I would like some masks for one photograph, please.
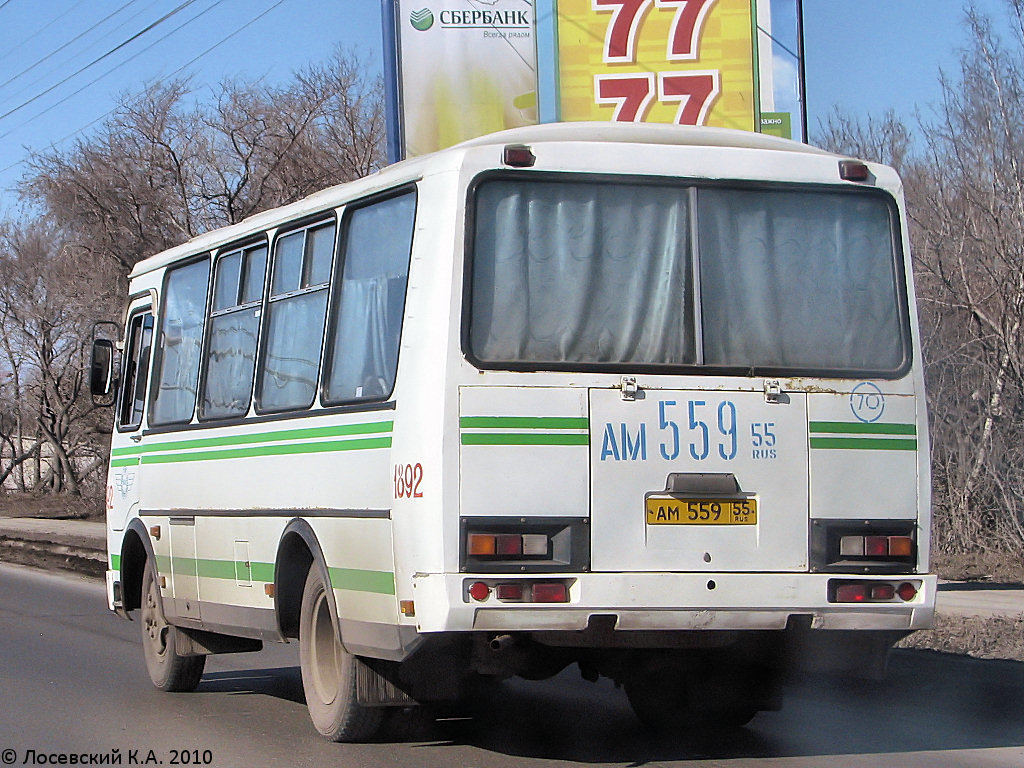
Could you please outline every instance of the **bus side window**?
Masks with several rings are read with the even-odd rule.
[[[192,419],[196,401],[210,267],[209,259],[202,259],[168,271],[163,296],[163,306],[155,356],[155,391],[152,398],[149,420],[151,424],[187,423]]]
[[[332,220],[280,235],[275,242],[271,278],[271,285],[263,335],[260,370],[257,376],[256,397],[259,412],[276,412],[308,409],[315,399],[323,340],[323,331],[331,266],[334,252],[336,225]]]
[[[261,245],[235,250],[219,257],[215,265],[214,298],[210,312],[205,368],[199,410],[200,419],[216,419],[241,416],[248,412],[253,380],[267,252],[267,245]]]
[[[408,192],[350,210],[346,214],[339,271],[341,275],[330,317],[327,361],[323,400],[332,404],[358,401],[387,399],[394,388],[412,242],[416,200],[415,192]]]
[[[128,336],[122,368],[124,372],[122,381],[121,398],[118,410],[118,426],[120,431],[134,431],[141,425],[147,385],[153,334],[153,314],[147,311],[134,316],[130,322]]]

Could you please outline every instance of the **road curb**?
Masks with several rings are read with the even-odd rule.
[[[7,562],[52,569],[61,569],[88,576],[102,578],[107,568],[107,556],[103,536],[97,536],[91,531],[85,535],[74,530],[59,530],[65,527],[73,529],[82,527],[68,521],[54,521],[52,525],[34,525],[36,519],[0,519],[0,560]]]

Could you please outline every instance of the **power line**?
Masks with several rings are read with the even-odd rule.
[[[87,34],[91,32],[111,18],[139,0],[130,0],[95,24],[90,27],[56,49],[38,60],[27,68],[0,84],[0,90],[20,77],[28,73],[47,60],[51,58]],[[85,0],[81,0],[67,11],[42,28],[34,35],[27,38],[22,44],[32,39],[75,8]]]
[[[146,13],[160,2],[160,0],[148,0],[147,4],[131,13],[111,29],[86,42],[85,48],[77,52],[72,53],[45,70],[31,81],[26,83],[6,97],[5,104],[0,104],[0,108],[5,108],[7,102],[12,102],[23,94],[33,92],[36,86],[47,80],[49,76],[62,71],[66,71],[72,66],[78,66],[73,63],[76,59],[86,56],[87,52],[97,47],[102,49],[106,40],[126,27],[134,26],[135,20],[140,17],[144,17]]]
[[[79,1],[53,19],[33,34],[29,35],[23,39],[19,44],[8,49],[4,55],[0,57],[0,61],[3,61],[10,57],[11,55],[58,21],[66,16],[85,1],[79,0]]]
[[[226,0],[217,0],[213,4],[180,25],[163,36],[126,59],[120,62],[77,90],[69,94],[48,107],[0,135],[0,138],[4,138],[86,90],[113,72],[122,67],[182,29],[200,18],[224,2]]]
[[[271,6],[175,70],[166,75],[164,79],[173,77],[189,67],[261,19],[282,4],[286,0],[277,0]],[[119,67],[124,65],[142,53],[142,50],[129,59],[121,63],[94,80],[91,83],[34,116],[15,128],[1,135],[0,138],[4,138],[12,132],[28,124],[57,106],[81,92]],[[86,130],[115,112],[117,106],[50,144],[51,147],[56,147],[76,135]],[[206,12],[205,11],[158,40],[154,45],[165,39],[198,18]],[[0,169],[0,174],[5,173],[10,170],[25,162],[25,158]],[[218,4],[224,0],[218,0]]]
[[[19,105],[0,115],[0,120],[6,118],[41,98],[101,61],[107,58],[176,14],[197,0],[186,0],[177,7],[109,51],[47,89]]]

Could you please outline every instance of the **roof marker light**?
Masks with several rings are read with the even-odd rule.
[[[864,162],[853,160],[843,160],[839,162],[839,174],[841,179],[849,181],[856,181],[861,182],[868,181],[870,174],[868,166]]]
[[[525,145],[505,145],[503,152],[503,163],[508,166],[515,167],[531,167],[536,163],[536,158],[530,147]]]

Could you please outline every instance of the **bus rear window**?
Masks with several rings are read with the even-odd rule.
[[[480,366],[548,369],[706,366],[750,372],[898,374],[908,358],[905,313],[892,210],[883,195],[786,187],[756,189],[608,181],[493,178],[479,184],[475,199],[468,353]]]

